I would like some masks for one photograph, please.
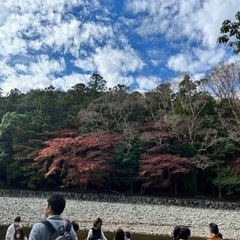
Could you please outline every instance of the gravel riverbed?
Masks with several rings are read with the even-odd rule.
[[[240,239],[240,210],[206,209],[163,205],[137,204],[100,202],[92,201],[71,200],[67,199],[67,204],[63,215],[64,219],[75,220],[79,223],[81,229],[88,229],[92,227],[92,221],[97,217],[101,217],[103,220],[103,230],[114,231],[119,227],[132,232],[151,234],[171,234],[171,233],[175,225],[182,225],[190,227],[192,236],[196,236],[205,237],[209,235],[208,228],[208,224],[211,222],[217,223],[224,238],[231,239]],[[1,216],[0,221],[0,225],[9,225],[17,215],[21,215],[24,226],[30,226],[34,223],[41,221],[44,217],[43,210],[46,203],[46,199],[36,198],[0,197],[0,209]]]

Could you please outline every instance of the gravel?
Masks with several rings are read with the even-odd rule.
[[[91,201],[71,200],[67,199],[67,204],[62,216],[66,219],[75,220],[79,223],[81,229],[88,229],[92,227],[93,220],[97,217],[101,217],[103,221],[102,231],[115,231],[119,226],[124,230],[128,230],[132,232],[148,234],[165,234],[170,235],[175,225],[181,225],[190,227],[192,236],[205,237],[209,235],[208,224],[211,222],[217,223],[224,238],[231,239],[240,239],[240,233],[239,229],[240,217],[239,210],[206,209],[163,205],[115,203]],[[0,197],[1,214],[0,225],[9,225],[17,215],[21,215],[24,226],[30,226],[44,218],[43,210],[46,203],[46,199],[36,198]]]

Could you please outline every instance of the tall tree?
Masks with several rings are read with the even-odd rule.
[[[16,128],[23,123],[26,119],[26,115],[18,114],[14,112],[7,112],[3,117],[0,126],[0,163],[2,170],[3,168],[3,173],[5,177],[5,183],[8,187],[9,184],[11,179],[10,174],[10,166],[11,164],[14,160],[13,153],[14,155],[13,144],[13,139],[15,132]]]

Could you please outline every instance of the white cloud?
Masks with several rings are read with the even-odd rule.
[[[236,12],[239,7],[239,0],[170,0],[166,1],[146,0],[121,0],[125,7],[123,12],[114,12],[114,8],[111,8],[115,1],[85,0],[21,0],[17,1],[5,0],[1,2],[0,15],[0,85],[6,92],[15,87],[24,92],[30,88],[43,88],[51,84],[65,90],[79,82],[86,83],[89,79],[89,74],[97,72],[107,81],[107,86],[112,87],[120,83],[128,86],[132,85],[144,89],[154,88],[158,80],[165,77],[162,69],[166,70],[166,66],[176,72],[192,72],[192,74],[200,74],[223,60],[233,59],[223,47],[216,47],[216,41],[222,21],[227,18],[233,19]]]
[[[136,82],[138,85],[138,89],[147,91],[155,89],[161,82],[161,79],[155,76],[151,76],[147,77],[143,76],[140,76],[136,78]]]
[[[184,36],[189,39],[201,41],[206,47],[212,48],[216,46],[216,40],[220,33],[219,30],[223,20],[228,18],[233,19],[239,6],[239,0],[231,0],[227,1],[223,0],[191,0],[187,1],[183,0],[157,1],[153,0],[127,0],[126,9],[136,15],[137,15],[136,22],[136,32],[143,36],[154,34],[163,34],[169,38],[178,38]]]
[[[128,74],[132,73],[138,70],[141,70],[144,65],[143,61],[139,57],[137,53],[132,49],[128,47],[124,49],[115,49],[107,46],[103,48],[97,48],[96,53],[93,57],[95,63],[97,67],[98,72],[102,75],[107,82],[107,86],[110,87],[116,86],[117,84],[122,83],[128,86],[133,83],[133,78],[128,76]]]
[[[92,75],[87,74],[83,74],[73,73],[69,75],[67,75],[61,78],[57,78],[52,81],[52,85],[55,86],[55,87],[63,90],[66,91],[70,89],[75,85],[79,83],[83,83],[83,84],[87,85],[91,76]]]

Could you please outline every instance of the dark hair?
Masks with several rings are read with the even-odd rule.
[[[66,201],[64,197],[58,194],[54,194],[56,195],[53,195],[47,200],[48,204],[48,206],[50,206],[53,212],[53,214],[60,215],[63,211],[65,207]]]
[[[25,238],[25,234],[23,228],[19,227],[20,228],[17,228],[13,236],[13,239],[16,240],[24,240]],[[19,232],[20,236],[18,239],[16,236]]]
[[[173,231],[173,240],[185,239],[189,239],[187,238],[189,237],[191,233],[190,229],[186,227],[176,226]]]
[[[120,228],[118,229],[117,230],[115,234],[115,240],[124,240],[125,238],[124,231]]]
[[[184,227],[180,229],[179,238],[182,239],[188,239],[191,234],[191,232],[189,228],[185,227]]]
[[[209,228],[210,232],[214,234],[218,234],[219,232],[218,225],[214,223],[210,223],[209,226]]]
[[[14,219],[14,222],[21,222],[21,218],[22,217],[18,216]]]
[[[178,239],[178,238],[180,231],[181,227],[180,226],[176,226],[173,231],[173,240]]]
[[[94,219],[93,226],[96,227],[98,223],[101,223],[102,225],[102,219],[98,217],[95,221]]]
[[[72,221],[71,223],[75,232],[79,230],[79,225],[76,221]]]
[[[217,235],[217,236],[222,239],[223,239],[223,237],[221,233],[219,231]]]
[[[131,238],[131,235],[129,231],[126,231],[125,234],[126,239],[127,238]]]

